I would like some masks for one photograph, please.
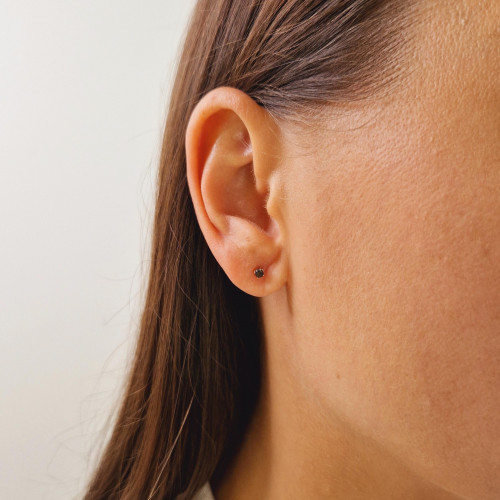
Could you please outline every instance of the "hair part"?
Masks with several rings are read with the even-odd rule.
[[[209,250],[197,222],[187,183],[184,141],[188,120],[197,102],[209,91],[220,86],[231,86],[243,90],[274,117],[306,123],[328,106],[370,98],[398,81],[403,64],[412,3],[388,0],[199,0],[192,16],[178,67],[165,128],[158,175],[149,275],[135,353],[124,394],[111,435],[85,495],[86,500],[190,499],[207,480],[220,477],[236,452],[256,404],[260,389],[262,324],[257,299],[243,292],[231,283]]]

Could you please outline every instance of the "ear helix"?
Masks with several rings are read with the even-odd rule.
[[[254,270],[254,274],[257,278],[261,278],[264,277],[264,270],[262,268],[258,268]]]

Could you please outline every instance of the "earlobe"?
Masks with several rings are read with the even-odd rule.
[[[244,291],[254,296],[264,296],[280,288],[286,282],[286,264],[282,245],[283,221],[277,212],[272,214],[268,212],[269,200],[279,195],[277,137],[276,125],[265,109],[261,107],[246,94],[236,89],[221,86],[203,97],[194,110],[190,118],[186,134],[187,179],[198,222],[211,251],[232,282]]]

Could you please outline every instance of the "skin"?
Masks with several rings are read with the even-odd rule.
[[[231,88],[217,88],[202,99],[191,116],[186,136],[188,182],[200,227],[216,259],[236,286],[259,298],[264,324],[263,387],[259,404],[238,455],[220,483],[212,485],[216,500],[277,499],[500,499],[500,183],[500,1],[465,1],[422,2],[421,19],[407,64],[411,70],[392,93],[357,104],[329,109],[320,122],[305,128],[284,120],[274,120],[246,94]],[[252,271],[262,265],[266,276],[257,280]]]

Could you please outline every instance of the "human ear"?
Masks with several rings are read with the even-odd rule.
[[[268,112],[245,93],[231,87],[218,87],[204,96],[192,112],[186,131],[186,159],[188,184],[199,226],[214,256],[233,284],[249,294],[261,297],[277,291],[286,281],[286,261],[283,249],[283,226],[278,204],[280,197],[279,178],[276,174],[279,142],[276,124],[271,118]],[[264,270],[264,276],[259,279],[253,271],[260,268]]]

